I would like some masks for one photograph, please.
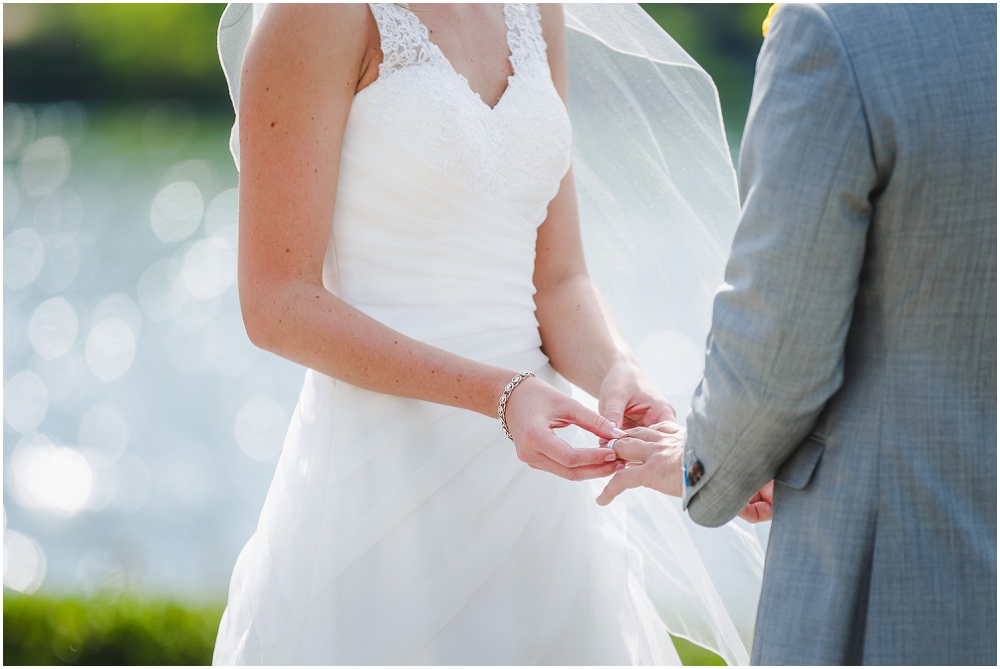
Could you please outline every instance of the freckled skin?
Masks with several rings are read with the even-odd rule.
[[[241,184],[239,210],[239,292],[246,331],[256,345],[333,377],[367,389],[451,405],[496,417],[497,402],[506,384],[518,371],[475,362],[405,337],[355,309],[325,290],[322,281],[323,259],[335,207],[341,147],[353,96],[376,79],[382,58],[377,26],[366,4],[273,4],[267,9],[248,46],[240,95]],[[536,307],[544,351],[560,374],[602,400],[610,378],[629,392],[649,394],[648,386],[587,275],[580,237],[573,170],[568,171],[539,231],[534,275]],[[512,395],[506,412],[520,457],[530,464],[568,478],[569,466],[575,479],[612,474],[615,463],[604,463],[604,453],[563,453],[563,442],[541,428],[576,423],[606,439],[613,437],[607,422],[538,379],[527,379]],[[505,91],[511,70],[502,10],[498,5],[411,5],[444,53],[485,102],[494,104]],[[559,5],[542,5],[542,25],[555,86],[565,103],[567,95],[564,20]],[[670,405],[657,396],[654,401],[672,416]],[[282,133],[269,133],[281,121]]]

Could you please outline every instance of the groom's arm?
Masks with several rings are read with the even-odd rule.
[[[697,523],[715,527],[733,518],[756,492],[770,480],[808,434],[828,399],[842,383],[843,352],[858,287],[877,178],[865,112],[850,60],[837,31],[821,8],[813,6],[784,5],[775,15],[758,60],[754,89],[740,156],[740,190],[742,213],[722,287],[716,294],[704,378],[696,392],[687,423],[689,432],[684,455],[690,486],[685,488],[684,505]]]

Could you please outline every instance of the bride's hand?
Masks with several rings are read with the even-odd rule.
[[[602,448],[575,449],[554,434],[553,429],[576,425],[605,440],[626,434],[612,426],[610,421],[585,407],[540,379],[528,378],[521,382],[511,394],[506,406],[506,419],[519,459],[534,468],[574,481],[605,477],[615,472],[617,456],[613,451]]]
[[[633,364],[626,362],[621,362],[611,367],[601,383],[599,401],[600,414],[623,430],[640,426],[647,427],[666,421],[674,421],[677,413],[667,400],[662,396]]]

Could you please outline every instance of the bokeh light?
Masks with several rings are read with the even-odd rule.
[[[34,196],[50,193],[60,187],[65,181],[69,174],[71,163],[71,155],[69,147],[64,139],[59,136],[42,138],[30,145],[23,153],[20,164],[21,181],[28,194]]]
[[[142,326],[142,313],[139,307],[127,293],[117,293],[108,296],[101,300],[95,307],[91,315],[91,322],[99,323],[108,319],[117,317],[127,325],[132,333],[134,339],[138,340]]]
[[[70,148],[76,148],[85,137],[87,129],[87,114],[82,105],[74,101],[66,101],[44,106],[37,118],[37,136],[58,135],[65,140]]]
[[[20,189],[13,169],[9,165],[4,165],[3,174],[3,221],[13,220],[18,211],[21,199],[20,194]]]
[[[204,217],[204,228],[207,235],[216,235],[222,229],[232,225],[236,225],[238,221],[238,189],[234,188],[223,191],[216,195],[211,201],[206,209]]]
[[[154,233],[161,242],[168,243],[183,240],[192,234],[201,222],[204,204],[201,192],[195,183],[188,181],[180,181],[168,185],[160,190],[153,201],[150,211],[150,223]]]
[[[219,313],[222,306],[222,300],[218,297],[208,299],[198,300],[193,299],[187,300],[182,308],[171,321],[176,330],[192,332],[200,330],[209,324]],[[186,355],[191,356],[191,342],[188,342]]]
[[[136,349],[136,340],[133,332],[126,322],[119,317],[115,316],[102,321],[93,327],[86,341],[85,348],[85,355],[88,366],[97,378],[107,382],[117,379],[129,369],[135,357]]]
[[[202,300],[218,296],[233,284],[236,278],[236,250],[230,241],[220,236],[213,236],[198,242],[189,249],[183,260],[183,276],[188,291],[194,299]]]
[[[203,342],[203,350],[204,358],[210,367],[219,374],[228,377],[241,377],[254,363],[257,357],[257,351],[246,335],[242,317],[239,313],[230,313],[216,318],[205,327]]]
[[[234,426],[236,439],[241,450],[252,459],[262,462],[269,461],[280,453],[288,423],[288,417],[284,410],[276,401],[269,397],[262,396],[253,399],[246,403],[237,415]]]
[[[12,486],[15,500],[24,507],[45,509],[67,514],[76,513],[86,504],[92,492],[93,476],[87,460],[75,449],[55,445],[48,436],[33,431],[24,436],[16,446],[11,457]]]
[[[171,258],[154,262],[141,274],[136,290],[139,304],[143,312],[152,321],[157,322],[169,319],[177,315],[184,306],[187,299],[187,290],[183,278],[183,265],[178,261]]]
[[[73,234],[61,233],[47,237],[43,242],[45,262],[42,270],[36,278],[36,284],[43,293],[52,294],[64,291],[72,285],[77,276],[81,266],[81,254]]]
[[[81,448],[79,452],[86,461],[91,473],[92,480],[91,491],[82,508],[91,511],[100,511],[113,502],[117,493],[118,483],[117,461],[114,456],[102,450],[90,448]]]
[[[4,285],[11,290],[16,290],[30,285],[35,279],[41,270],[44,260],[44,250],[42,241],[34,230],[27,228],[21,228],[7,235],[4,240],[3,259]]]
[[[72,403],[78,398],[83,385],[86,370],[86,366],[80,354],[74,350],[55,359],[43,362],[36,370],[46,387],[50,404]]]
[[[26,535],[10,530],[5,529],[3,537],[3,583],[5,587],[26,594],[31,594],[37,590],[45,579],[46,571],[46,561],[44,553],[39,545]]]
[[[3,316],[3,338],[4,360],[6,366],[19,359],[30,346],[27,332],[27,320],[16,307],[9,307],[4,309]]]
[[[44,383],[36,374],[29,370],[24,370],[11,378],[4,386],[4,418],[13,429],[23,434],[30,432],[40,425],[48,412],[49,400],[47,388]]]
[[[87,232],[81,231],[73,236],[74,242],[80,255],[80,265],[73,283],[68,289],[76,290],[84,287],[97,275],[100,264],[97,241]]]
[[[69,351],[75,342],[78,333],[79,323],[76,311],[64,297],[55,297],[41,303],[34,311],[29,321],[28,332],[31,343],[38,355],[47,361],[60,357]]]
[[[217,181],[216,169],[211,162],[200,159],[188,159],[172,165],[165,173],[161,181],[161,187],[178,182],[191,182],[197,187],[201,194],[206,194],[214,192]]]
[[[33,140],[35,133],[35,119],[33,111],[30,107],[17,104],[5,104],[3,110],[4,131],[3,154],[5,161],[16,158],[27,144]]]
[[[43,237],[60,232],[73,234],[78,232],[83,222],[83,203],[76,191],[70,188],[62,188],[46,195],[38,200],[35,209],[33,219],[33,227]]]

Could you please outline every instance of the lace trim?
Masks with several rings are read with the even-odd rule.
[[[429,37],[426,27],[413,12],[396,5],[372,4],[372,11],[379,28],[384,59],[377,80],[361,91],[364,101],[381,126],[436,167],[474,188],[501,197],[527,187],[559,183],[570,162],[571,131],[567,112],[551,81],[538,6],[509,4],[504,6],[508,45],[513,73],[498,104],[491,109],[469,86]]]
[[[405,67],[447,60],[438,47],[430,40],[427,28],[411,10],[389,3],[371,3],[370,7],[379,29],[383,61],[379,67],[379,76],[386,76]],[[541,17],[538,5],[534,3],[504,3],[503,8],[507,33],[506,39],[514,74],[545,71],[548,75],[547,47],[541,29]]]
[[[379,66],[379,76],[383,77],[405,67],[435,62],[439,51],[435,51],[426,28],[412,11],[393,4],[383,3],[370,3],[370,8],[379,30],[383,61]]]
[[[511,62],[514,73],[543,72],[546,76],[550,76],[548,67],[547,48],[542,32],[540,9],[536,3],[509,3],[504,5],[505,18],[508,32],[507,36],[508,46],[511,52]]]

